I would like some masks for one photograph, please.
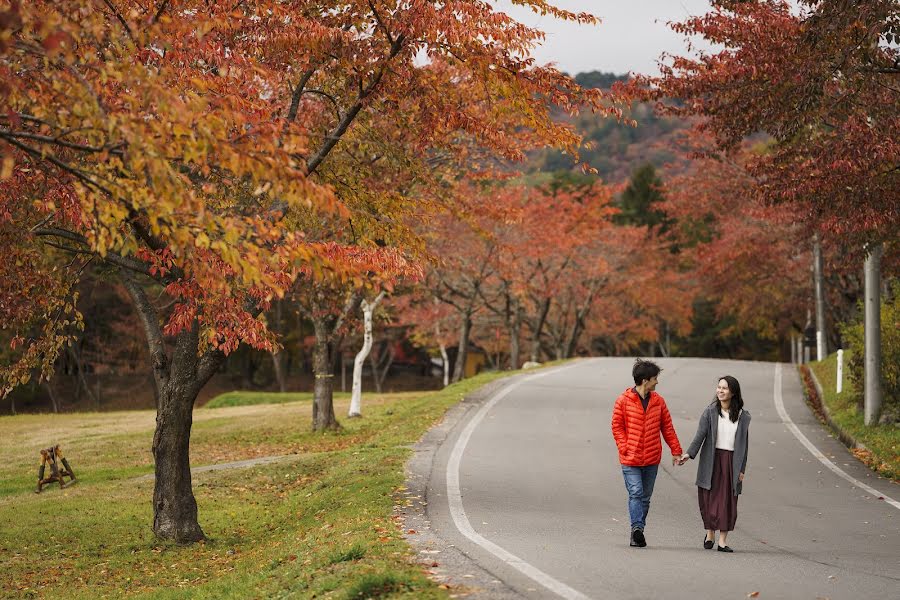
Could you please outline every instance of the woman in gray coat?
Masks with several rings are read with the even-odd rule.
[[[728,533],[734,529],[737,517],[737,501],[741,491],[746,468],[750,414],[742,408],[744,404],[738,380],[731,376],[724,376],[718,382],[715,399],[704,411],[700,418],[696,435],[686,453],[681,456],[680,464],[684,464],[688,458],[694,459],[700,453],[696,481],[700,511],[706,532],[703,541],[704,548],[712,549],[715,532],[719,531],[718,552],[734,552],[726,543]]]

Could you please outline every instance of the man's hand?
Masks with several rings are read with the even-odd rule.
[[[743,482],[744,478],[744,473],[739,473],[739,482]]]
[[[680,465],[684,465],[690,457],[690,455],[686,453],[684,453],[679,457],[679,461],[678,464]]]

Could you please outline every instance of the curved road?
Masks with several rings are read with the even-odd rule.
[[[630,548],[626,495],[609,424],[614,400],[629,384],[632,359],[608,358],[586,360],[517,377],[483,398],[466,401],[421,443],[410,467],[410,504],[407,525],[418,529],[409,536],[437,577],[469,589],[473,598],[745,598],[757,591],[760,598],[837,599],[900,599],[900,487],[873,474],[822,428],[803,402],[800,381],[792,365],[700,359],[657,359],[663,370],[657,390],[666,399],[683,447],[692,440],[699,414],[711,400],[718,377],[727,373],[739,378],[752,417],[748,465],[736,530],[728,536],[734,555],[704,550],[694,481],[696,462],[672,468],[666,446],[648,518],[646,549]]]

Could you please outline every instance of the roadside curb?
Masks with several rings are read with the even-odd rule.
[[[510,384],[518,377],[530,374],[531,370],[490,382],[467,395],[447,410],[442,419],[427,431],[413,447],[413,454],[406,464],[405,498],[395,506],[395,511],[402,520],[404,537],[415,555],[414,560],[422,566],[429,578],[441,585],[453,588],[453,595],[457,597],[474,597],[493,600],[521,600],[525,598],[482,567],[464,551],[450,542],[431,526],[430,501],[428,488],[435,465],[438,451],[456,430],[458,425],[479,408],[498,391]],[[438,491],[437,495],[441,497],[438,501],[446,501],[446,497]]]
[[[867,450],[864,444],[860,443],[850,434],[832,419],[831,414],[824,400],[824,396],[823,389],[813,370],[807,365],[797,365],[801,372],[801,378],[804,382],[804,394],[808,402],[812,404],[818,416],[828,425],[838,438],[843,445],[852,450],[855,449]],[[814,387],[815,397],[814,399],[806,383],[806,378],[802,376],[804,366]]]

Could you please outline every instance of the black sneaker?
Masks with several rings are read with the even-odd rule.
[[[631,546],[640,547],[644,547],[647,545],[643,530],[639,528],[632,529],[631,538]]]

